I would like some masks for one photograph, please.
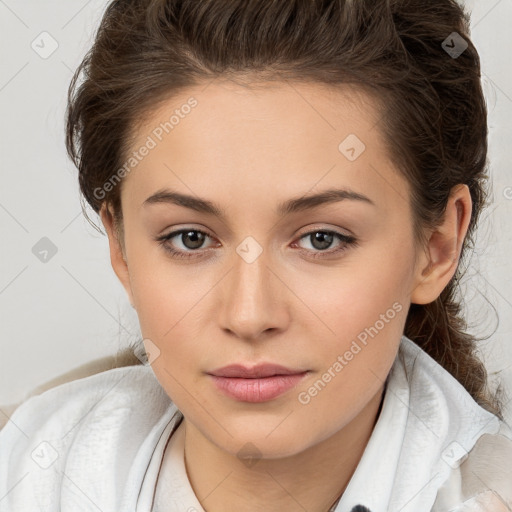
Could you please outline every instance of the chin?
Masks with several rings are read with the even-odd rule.
[[[219,440],[213,440],[219,447],[240,459],[243,463],[246,458],[248,464],[259,459],[277,459],[292,456],[305,450],[311,446],[311,438],[308,439],[303,437],[306,432],[301,431],[301,437],[296,436],[298,428],[292,428],[282,429],[278,433],[279,427],[275,429],[279,422],[277,422],[272,429],[252,427],[254,428],[236,428],[226,425],[227,430],[233,435]]]

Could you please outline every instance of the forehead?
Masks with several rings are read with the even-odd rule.
[[[315,135],[314,140],[329,133],[337,138],[346,130],[358,131],[361,136],[372,130],[382,115],[380,104],[374,96],[351,84],[345,84],[335,87],[324,84],[307,82],[299,83],[290,81],[238,83],[228,79],[217,79],[183,89],[164,100],[139,119],[139,123],[134,127],[135,143],[140,142],[147,135],[158,129],[159,125],[174,118],[164,135],[186,131],[186,126],[191,125],[198,136],[211,138],[214,134],[229,135],[229,140],[242,137],[256,129],[258,135],[267,135],[266,140],[284,144],[288,135]],[[276,130],[285,129],[276,141]],[[181,130],[176,129],[181,125]]]
[[[323,84],[280,82],[256,83],[246,86],[227,80],[217,80],[190,87],[171,97],[147,114],[135,129],[131,151],[151,146],[125,179],[131,196],[140,204],[156,190],[166,186],[209,198],[215,190],[215,195],[233,201],[234,195],[251,200],[267,198],[270,189],[282,198],[285,191],[290,197],[316,189],[345,186],[373,196],[383,209],[396,199],[408,200],[407,185],[397,173],[388,157],[377,123],[383,114],[375,98],[352,86],[333,88]]]

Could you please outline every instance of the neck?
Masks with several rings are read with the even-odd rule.
[[[227,452],[213,443],[185,419],[185,463],[187,474],[194,491],[206,512],[247,511],[289,511],[328,512],[344,492],[361,458],[379,415],[384,395],[384,386],[354,419],[330,437],[302,452],[286,457],[274,459],[260,458],[253,464],[244,464],[237,456]]]

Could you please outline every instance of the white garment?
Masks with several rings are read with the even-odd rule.
[[[76,511],[129,512],[204,512],[188,481],[184,465],[182,415],[163,390],[150,367],[141,365],[114,369],[61,385],[29,399],[19,406],[0,433],[0,512],[72,512]],[[350,512],[359,504],[374,512],[499,512],[512,510],[512,431],[495,416],[481,408],[452,376],[409,339],[403,335],[399,352],[388,377],[382,409],[365,451],[335,511]],[[166,457],[165,471],[159,476],[165,450]],[[157,507],[159,502],[165,503],[165,509]]]

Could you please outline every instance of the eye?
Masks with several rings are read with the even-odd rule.
[[[355,237],[328,230],[322,230],[318,229],[318,230],[311,231],[301,236],[299,240],[308,240],[313,248],[312,258],[318,258],[338,254],[346,250],[351,246],[357,246],[357,241]],[[333,243],[337,238],[340,242],[335,249],[327,250]],[[312,252],[308,248],[307,252]]]
[[[175,231],[156,239],[164,249],[166,251],[171,254],[172,257],[179,258],[188,258],[200,256],[200,254],[192,254],[198,250],[196,249],[200,249],[206,239],[211,237],[205,232],[195,229],[183,229],[181,230]],[[175,238],[181,242],[185,249],[175,249],[170,241]]]

